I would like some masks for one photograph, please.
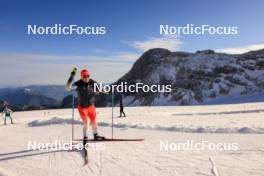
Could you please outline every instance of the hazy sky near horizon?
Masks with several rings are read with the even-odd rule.
[[[264,25],[263,21],[264,13],[264,0],[258,0],[251,1],[231,0],[214,1],[210,0],[154,0],[132,0],[128,1],[118,0],[61,1],[41,0],[37,1],[29,0],[22,1],[18,0],[0,0],[0,87],[36,84],[64,84],[72,68],[76,67],[79,69],[88,68],[93,78],[101,82],[113,82],[130,70],[135,60],[147,49],[155,47],[164,47],[174,51],[182,51],[195,52],[196,50],[213,49],[221,52],[240,53],[256,49],[264,48]],[[200,25],[207,24],[214,26],[237,26],[239,31],[238,35],[182,35],[175,37],[161,36],[158,29],[161,24],[175,26],[184,26],[188,24]],[[107,30],[106,35],[97,36],[93,35],[27,35],[27,28],[28,24],[43,26],[52,26],[56,24],[68,25],[73,24],[80,26],[105,26]]]

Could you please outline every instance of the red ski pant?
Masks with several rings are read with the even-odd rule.
[[[93,105],[87,107],[83,107],[79,105],[78,106],[78,110],[81,118],[84,124],[85,123],[86,123],[88,118],[90,119],[90,123],[93,124],[96,120],[96,113],[95,106]]]

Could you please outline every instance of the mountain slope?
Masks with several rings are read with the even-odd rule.
[[[127,105],[181,105],[198,104],[205,103],[214,99],[232,96],[249,95],[264,91],[264,49],[256,51],[252,51],[244,54],[236,55],[232,55],[221,53],[216,53],[211,50],[197,51],[196,53],[178,52],[170,52],[168,49],[156,48],[145,52],[134,64],[130,71],[117,81],[115,84],[125,81],[129,84],[141,83],[148,84],[155,84],[164,85],[168,84],[172,85],[172,92],[168,93],[149,93],[141,92],[137,94],[135,93],[125,93],[124,103]]]
[[[9,90],[0,96],[0,100],[3,101],[7,101],[9,104],[14,105],[30,105],[39,106],[46,105],[53,106],[57,106],[61,103],[58,100],[42,95],[39,93],[30,89],[12,89],[14,90]]]
[[[10,88],[4,88],[0,89],[0,97],[3,96],[7,93],[11,91],[19,91],[25,89],[29,89],[45,96],[59,100],[62,100],[65,96],[69,95],[69,92],[65,90],[65,86],[61,85],[31,85],[29,86],[22,87]]]

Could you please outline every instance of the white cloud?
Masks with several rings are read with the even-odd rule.
[[[134,48],[138,49],[143,52],[153,48],[164,48],[168,49],[172,51],[175,51],[179,49],[182,44],[178,36],[174,35],[164,35],[160,37],[153,37],[146,39],[148,40],[142,41],[135,41],[129,44],[131,46]]]
[[[114,53],[112,57],[118,59],[116,60],[129,61],[134,61],[138,59],[140,55],[141,54],[129,52],[117,52],[115,53]]]
[[[106,50],[94,50],[94,55],[58,55],[38,54],[28,53],[6,54],[0,54],[0,73],[1,87],[22,85],[39,84],[64,84],[67,79],[72,68],[76,67],[80,70],[84,68],[88,68],[93,78],[100,82],[110,82],[115,81],[129,71],[134,61],[137,60],[142,52],[152,48],[165,48],[173,51],[178,50],[182,43],[176,36],[168,36],[154,37],[150,38],[144,41],[138,41],[130,42],[129,45],[139,50],[138,52],[113,52],[107,53]]]
[[[220,52],[232,54],[240,54],[248,52],[253,50],[257,50],[262,49],[264,48],[264,44],[255,44],[253,45],[248,45],[239,47],[231,48],[216,49],[217,52]]]
[[[100,49],[95,49],[93,50],[92,51],[92,52],[101,54],[102,53],[106,53],[107,51],[108,50]]]
[[[1,63],[0,68],[0,78],[1,82],[0,85],[1,87],[12,86],[24,85],[37,84],[65,84],[69,75],[69,74],[73,67],[77,67],[79,71],[80,70],[86,67],[90,71],[92,78],[100,82],[110,82],[115,81],[126,73],[130,69],[131,65],[130,59],[132,59],[132,55],[127,54],[123,53],[115,53],[108,57],[98,56],[82,56],[74,55],[70,56],[56,55],[25,54],[0,54],[0,59]],[[76,80],[80,75],[78,73]]]

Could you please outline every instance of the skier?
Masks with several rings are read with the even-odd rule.
[[[123,102],[122,94],[120,94],[120,101],[119,99],[120,105],[120,116],[118,117],[122,117],[122,113],[123,114],[125,118],[126,116],[126,115],[124,111]]]
[[[6,106],[5,107],[3,111],[4,117],[4,125],[6,125],[6,121],[8,117],[11,121],[11,124],[15,124],[13,122],[12,116],[11,118],[11,115],[13,112],[11,109]]]
[[[97,82],[90,78],[90,75],[87,69],[85,69],[80,72],[81,76],[81,79],[76,82],[72,83],[77,70],[75,67],[71,73],[70,77],[67,82],[66,87],[67,90],[71,90],[73,88],[71,87],[76,88],[78,99],[78,110],[81,118],[83,122],[83,135],[84,143],[86,142],[87,138],[87,127],[88,127],[87,123],[87,119],[89,118],[93,133],[94,139],[95,140],[103,140],[106,138],[105,137],[98,135],[97,128],[96,112],[95,105],[95,96],[94,87]]]

